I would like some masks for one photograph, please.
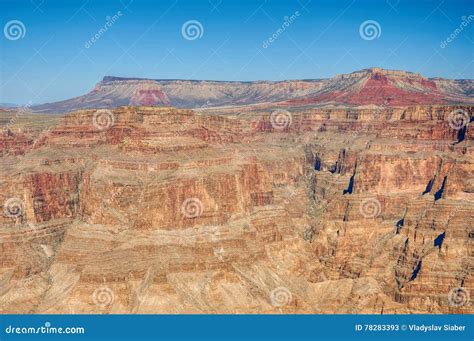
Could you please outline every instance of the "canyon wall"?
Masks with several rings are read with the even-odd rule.
[[[166,107],[121,107],[114,110],[84,110],[67,115],[45,132],[8,129],[0,139],[2,170],[0,177],[1,199],[4,205],[0,221],[0,311],[6,313],[474,313],[469,296],[473,289],[474,206],[472,106],[415,106],[391,108],[325,109],[225,112],[190,111]]]

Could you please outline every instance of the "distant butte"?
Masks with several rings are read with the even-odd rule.
[[[106,108],[110,109],[125,105],[168,106],[187,108],[252,105],[256,105],[260,108],[276,106],[280,107],[321,106],[327,105],[350,106],[370,105],[387,106],[421,105],[428,104],[474,104],[474,80],[453,80],[438,78],[426,78],[417,73],[377,68],[370,68],[347,74],[343,74],[327,79],[270,81],[253,81],[249,82],[229,81],[162,79],[127,78],[107,76],[90,92],[82,96],[62,101],[35,106],[31,109],[37,112],[50,113],[64,113],[82,109],[99,108]]]

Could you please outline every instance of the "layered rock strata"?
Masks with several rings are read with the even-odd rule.
[[[468,294],[473,290],[474,207],[472,106],[417,106],[375,109],[312,109],[266,112],[242,110],[238,114],[197,112],[166,107],[121,107],[112,111],[85,110],[69,114],[43,133],[10,129],[0,139],[2,170],[0,174],[1,200],[4,205],[0,221],[0,311],[9,313],[474,313]],[[453,120],[453,112],[467,118],[463,121]]]

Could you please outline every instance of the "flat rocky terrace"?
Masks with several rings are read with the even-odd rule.
[[[189,110],[166,107],[121,107],[114,110],[83,110],[59,118],[53,116],[21,117],[4,130],[0,139],[0,198],[5,207],[0,218],[0,312],[5,313],[402,313],[474,313],[471,301],[453,305],[453,290],[462,286],[464,294],[473,293],[474,219],[474,135],[472,106],[418,106],[376,109],[301,109],[268,111],[236,109]],[[462,114],[463,123],[453,119],[453,112]]]

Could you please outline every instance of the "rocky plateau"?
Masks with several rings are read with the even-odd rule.
[[[340,98],[355,105],[328,107],[310,106],[328,94],[319,81],[281,83],[267,94],[277,106],[271,109],[254,105],[202,107],[197,110],[171,107],[190,85],[159,84],[162,93],[153,88],[127,92],[128,97],[139,96],[135,105],[128,102],[116,108],[100,109],[96,102],[78,98],[74,103],[84,100],[86,108],[63,115],[19,115],[12,110],[1,115],[4,128],[0,137],[0,200],[3,204],[0,221],[0,311],[4,313],[86,314],[97,313],[130,313],[135,314],[176,313],[362,314],[443,313],[472,314],[474,237],[474,135],[472,98],[460,83],[402,77],[404,86],[411,83],[411,97],[397,90],[389,105],[384,101],[400,75],[376,70],[361,84],[359,74],[339,79],[338,88],[358,86],[366,96],[355,95],[352,91],[341,92]],[[109,88],[116,79],[105,79],[95,92],[107,91],[115,95],[124,87]],[[263,102],[256,91],[262,84],[251,84],[252,90],[240,88],[241,95]],[[281,95],[280,91],[296,93],[292,98]],[[431,88],[438,96],[427,94],[423,88]],[[201,97],[196,103],[205,104],[209,97]],[[326,89],[336,81],[324,81]],[[68,108],[72,102],[55,105]]]
[[[467,79],[453,80],[438,78],[427,78],[417,73],[377,68],[370,68],[325,79],[270,81],[255,81],[239,82],[196,80],[161,80],[105,76],[92,91],[82,96],[57,102],[33,106],[34,112],[47,113],[65,113],[82,109],[114,108],[127,105],[168,106],[206,109],[212,107],[253,105],[259,108],[284,107],[344,106],[349,107],[364,105],[402,106],[426,104],[474,104],[473,93],[474,81]]]

